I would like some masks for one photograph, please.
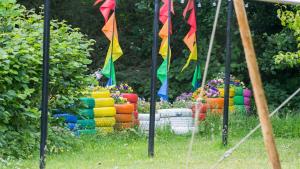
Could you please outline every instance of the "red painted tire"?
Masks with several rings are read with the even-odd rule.
[[[133,122],[134,127],[135,126],[139,126],[140,125],[140,121],[138,119],[134,119]]]
[[[207,111],[207,106],[208,108],[207,104],[202,104],[198,105],[200,106],[200,113],[206,113]],[[193,113],[195,113],[196,109],[196,105],[193,105],[192,108]]]
[[[138,105],[138,103],[132,103],[134,106],[134,111],[137,111]]]
[[[138,119],[138,113],[139,112],[135,111],[133,113],[135,119]]]
[[[122,93],[121,97],[122,95],[122,97],[127,99],[130,103],[137,103],[138,101],[138,95],[137,94],[127,93]]]
[[[198,117],[200,121],[204,121],[206,117],[206,114],[204,113],[199,113],[199,117]],[[192,117],[195,118],[195,113],[193,113]]]
[[[116,114],[115,118],[117,123],[119,122],[123,123],[128,122],[132,122],[133,118],[132,114]]]
[[[117,114],[132,114],[134,112],[134,108],[133,104],[116,104],[113,106],[115,106]]]

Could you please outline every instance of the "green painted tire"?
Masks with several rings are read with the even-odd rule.
[[[79,113],[79,117],[78,118],[82,120],[87,119],[93,119],[94,118],[94,114],[93,109],[80,109],[78,115]]]
[[[236,87],[234,88],[235,94],[235,96],[243,96],[243,88],[241,87]]]
[[[244,97],[242,96],[235,96],[234,99],[234,105],[244,105]]]
[[[80,129],[95,129],[96,123],[95,125],[95,120],[93,119],[89,119],[91,120],[78,120],[77,122],[79,130]]]
[[[234,108],[234,112],[238,113],[245,114],[247,111],[244,105],[235,105]]]
[[[94,129],[89,129],[91,130],[80,130],[76,131],[76,135],[86,135],[95,134],[98,132]]]
[[[95,99],[91,98],[80,98],[80,100],[84,105],[86,108],[91,109],[95,107]]]

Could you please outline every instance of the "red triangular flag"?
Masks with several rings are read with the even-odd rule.
[[[186,16],[187,12],[193,9],[194,9],[195,6],[194,1],[195,0],[189,0],[187,5],[183,12],[184,19]]]
[[[101,5],[100,10],[105,20],[105,22],[107,22],[110,12],[115,9],[115,4],[116,6],[115,0],[107,0]]]

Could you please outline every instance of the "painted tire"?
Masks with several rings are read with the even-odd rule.
[[[133,123],[131,122],[127,123],[116,123],[115,125],[115,129],[120,130],[124,129],[133,128]]]
[[[223,108],[224,104],[224,98],[208,98],[206,99],[208,107],[211,109],[219,109]]]
[[[136,111],[134,111],[133,114],[135,119],[138,119],[139,113]]]
[[[220,92],[220,97],[224,97],[225,95],[225,89],[223,88],[218,88],[219,94]],[[235,89],[234,88],[230,88],[229,91],[229,97],[234,97],[235,95]]]
[[[97,127],[97,129],[96,129],[98,133],[105,134],[109,133],[113,133],[114,132],[114,128],[112,127]]]
[[[95,99],[95,108],[108,107],[113,107],[114,105],[114,99],[112,98],[99,98]]]
[[[121,95],[122,97],[127,99],[130,103],[137,103],[138,101],[138,95],[137,94],[127,93],[122,93]]]
[[[95,108],[93,109],[94,115],[94,117],[112,117],[116,115],[116,109],[113,107],[103,107],[101,108]]]
[[[141,121],[149,121],[150,119],[150,114],[139,114],[138,119]],[[160,114],[155,114],[155,120],[158,121],[160,120]]]
[[[229,100],[229,106],[234,106],[234,100],[235,99],[231,98]]]
[[[235,110],[236,113],[240,113],[243,114],[247,111],[245,106],[243,105],[236,105],[234,106]]]
[[[124,123],[128,122],[132,122],[133,118],[133,115],[131,114],[116,114],[115,119],[116,117],[116,122],[122,122],[120,123],[126,122]]]
[[[96,127],[111,127],[115,125],[116,121],[114,117],[105,117],[101,118],[95,118],[95,121]]]
[[[138,119],[134,119],[133,122],[134,127],[135,126],[139,126],[140,125],[140,121]]]
[[[97,133],[98,132],[94,129],[89,129],[91,130],[77,130],[75,133],[75,135],[92,135]]]
[[[235,96],[243,96],[243,88],[241,87],[236,87],[234,88],[235,92]]]
[[[250,106],[246,105],[245,104],[245,108],[247,112],[250,112],[251,108]]]
[[[207,111],[207,107],[209,107],[205,104],[199,104],[201,105],[200,110],[199,114],[200,113],[206,113]],[[192,112],[195,113],[196,111],[196,107],[194,104],[192,107]]]
[[[192,115],[192,110],[187,108],[175,108],[171,109],[163,109],[157,110],[157,114],[160,114],[160,117],[191,117]]]
[[[251,99],[248,97],[244,97],[244,105],[246,106],[250,106],[251,104]]]
[[[117,114],[132,114],[134,112],[134,108],[133,104],[115,104],[114,106],[116,109]]]
[[[203,121],[205,120],[206,116],[206,114],[204,113],[199,113],[198,120]],[[195,118],[195,114],[193,114],[192,117]]]
[[[170,123],[171,127],[191,127],[194,125],[193,121],[194,123],[194,119],[191,117],[171,117],[170,119]]]
[[[208,111],[210,114],[219,115],[223,115],[223,110],[224,112],[223,108],[221,109],[211,109]]]
[[[251,97],[252,95],[252,94],[251,90],[247,89],[244,89],[243,94],[244,97]]]
[[[94,117],[94,113],[93,109],[80,109],[78,115],[79,113],[79,119],[93,119]]]
[[[52,117],[56,118],[60,118],[64,119],[66,123],[76,123],[78,120],[77,116],[68,114],[56,114]]]
[[[229,112],[235,112],[235,107],[233,106],[229,106]]]
[[[172,127],[171,129],[174,134],[179,135],[187,134],[192,132],[193,131],[193,127]]]
[[[134,106],[134,111],[137,111],[138,107],[138,103],[132,103]]]
[[[71,131],[76,130],[77,126],[77,124],[75,123],[67,123],[67,126]]]
[[[95,120],[78,120],[77,123],[79,129],[94,129],[95,127]]]
[[[235,96],[234,99],[234,105],[244,105],[244,97],[242,96]]]
[[[80,98],[79,100],[82,102],[85,107],[91,109],[95,107],[95,100],[92,98]]]
[[[110,98],[111,96],[110,97],[110,92],[108,91],[103,91],[99,92],[92,92],[92,95],[90,95],[94,98]]]

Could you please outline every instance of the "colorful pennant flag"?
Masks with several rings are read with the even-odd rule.
[[[168,100],[168,71],[170,66],[171,54],[171,49],[169,40],[169,36],[171,36],[172,32],[172,27],[171,16],[169,16],[169,11],[173,13],[174,15],[173,1],[171,0],[162,0],[163,4],[161,8],[160,9],[160,15],[159,17],[160,21],[163,25],[162,29],[160,30],[159,35],[160,36],[162,40],[159,52],[162,57],[164,60],[160,67],[158,68],[157,75],[158,79],[160,80],[162,84],[158,92],[158,96],[163,100]],[[171,5],[169,8],[169,1],[170,1]]]
[[[110,41],[109,49],[108,50],[106,56],[105,62],[103,68],[101,72],[103,75],[109,79],[107,85],[107,86],[111,86],[116,85],[116,77],[115,73],[114,62],[123,55],[123,52],[120,46],[118,38],[117,24],[115,14],[116,1],[114,0],[95,0],[97,1],[93,4],[96,5],[104,1],[102,5],[100,7],[100,11],[102,14],[105,20],[105,24],[102,29],[102,31],[105,35]],[[109,14],[113,11],[111,15]]]
[[[190,12],[187,22],[189,26],[190,24],[190,29],[186,36],[185,36],[183,40],[186,45],[189,49],[190,50],[190,54],[185,65],[183,66],[182,71],[186,69],[189,65],[191,61],[193,61],[197,62],[198,56],[197,43],[196,34],[197,30],[196,17],[195,0],[189,0],[186,7],[183,12],[183,16],[185,19],[189,11],[189,14]],[[193,89],[196,89],[201,86],[200,85],[199,81],[201,80],[201,72],[200,65],[197,63],[196,65],[192,82]]]

